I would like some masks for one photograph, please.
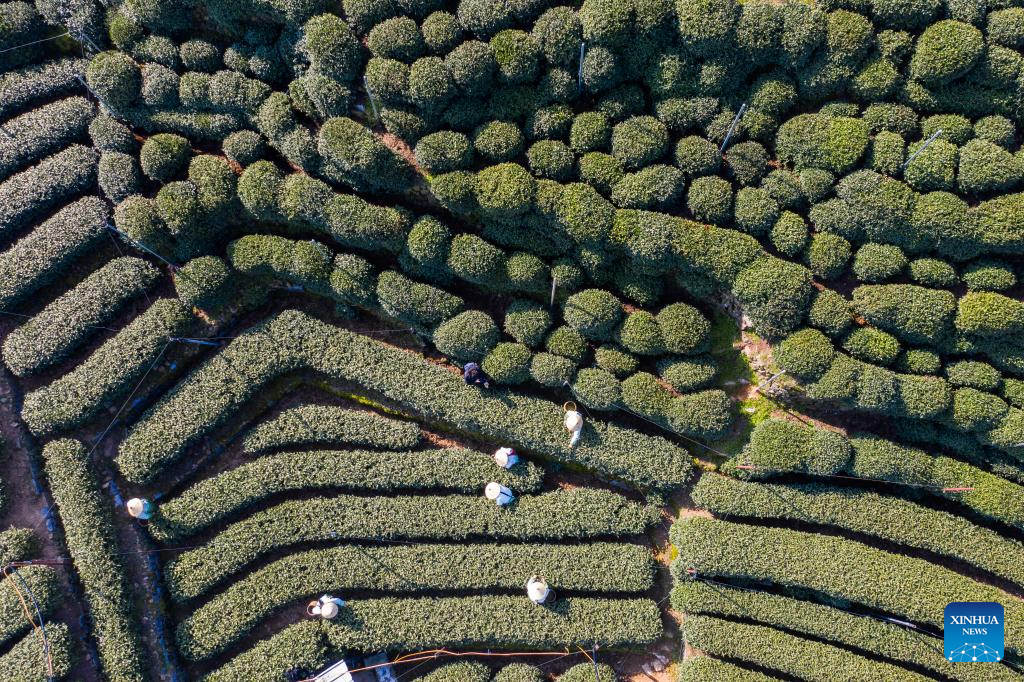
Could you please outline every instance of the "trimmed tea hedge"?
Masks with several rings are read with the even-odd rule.
[[[931,509],[902,499],[851,489],[812,485],[783,485],[748,483],[713,474],[705,474],[691,493],[695,502],[713,513],[757,519],[785,519],[835,526],[955,558],[1024,585],[1024,545],[952,514]],[[964,537],[971,537],[970,544],[963,541]]]
[[[112,523],[110,504],[101,491],[89,464],[85,446],[76,440],[64,439],[49,442],[43,449],[46,473],[64,532],[66,542],[78,576],[82,583],[88,605],[92,632],[95,637],[103,671],[112,680],[143,680],[145,667],[131,593],[124,580],[124,573]]]
[[[985,666],[984,671],[977,666],[951,664],[945,659],[939,641],[929,642],[924,636],[897,625],[862,616],[857,616],[840,609],[779,595],[687,581],[675,586],[671,596],[673,608],[692,614],[709,615],[738,619],[752,619],[761,623],[860,650],[874,657],[884,657],[893,661],[918,665],[944,676],[964,682],[983,682],[987,680],[1013,680],[1019,678],[1005,666]]]
[[[15,638],[31,630],[32,624],[26,619],[18,593],[20,589],[24,597],[24,588],[16,576],[12,573],[9,579],[5,579],[0,585],[0,645],[5,645]],[[17,569],[18,573],[28,586],[45,620],[63,602],[63,595],[56,573],[52,568],[40,566],[28,566]],[[36,612],[32,611],[33,622],[36,622]],[[30,635],[35,638],[35,634]]]
[[[159,277],[160,271],[145,261],[137,258],[124,257],[115,259],[90,275],[73,289],[51,303],[33,318],[10,333],[3,343],[3,360],[16,376],[23,376],[37,372],[63,360],[95,332],[95,327],[108,324],[130,300],[146,291]]]
[[[35,101],[54,98],[80,90],[81,86],[75,75],[80,74],[84,71],[87,61],[83,59],[65,58],[28,66],[16,71],[8,71],[0,76],[0,119],[5,119]]]
[[[497,481],[521,495],[539,491],[543,480],[544,470],[532,463],[521,462],[509,470],[498,467],[488,454],[458,448],[404,452],[339,451],[286,452],[263,457],[197,483],[169,501],[162,502],[148,528],[150,533],[160,541],[169,542],[195,534],[217,522],[281,491],[316,489],[383,492],[406,490],[447,490],[469,494],[480,491],[489,481]]]
[[[185,332],[193,318],[176,299],[162,299],[154,302],[152,306],[94,352],[87,360],[59,379],[26,395],[21,417],[35,435],[42,436],[77,427],[126,394],[163,352],[172,338]]]
[[[7,240],[16,232],[42,213],[90,187],[96,181],[98,154],[92,149],[79,145],[73,145],[45,159],[36,165],[12,176],[0,185],[0,242]]]
[[[225,650],[273,612],[310,595],[331,592],[376,591],[408,593],[478,589],[521,591],[529,575],[542,575],[561,593],[576,591],[642,592],[653,585],[653,562],[649,550],[643,546],[600,543],[591,545],[428,545],[385,547],[363,547],[349,546],[305,552],[279,560],[245,577],[199,608],[177,627],[178,650],[190,660],[202,660]],[[229,626],[224,622],[223,613],[236,613]]]
[[[4,122],[3,126],[8,135],[0,138],[0,179],[5,179],[28,162],[59,151],[68,144],[83,137],[95,112],[92,104],[83,97],[71,97],[32,110],[15,118]]]
[[[694,647],[709,654],[747,662],[810,682],[826,682],[837,679],[883,679],[892,681],[925,682],[931,678],[891,664],[874,661],[834,646],[795,636],[773,628],[734,622],[706,616],[689,615],[686,620],[685,626],[688,642]]]
[[[683,662],[679,669],[678,682],[772,682],[781,678],[772,677],[760,672],[746,669],[728,662],[705,655],[700,656],[691,656]]]
[[[106,206],[98,197],[84,197],[62,209],[20,240],[6,252],[0,254],[0,308],[9,309],[58,277],[64,271],[66,266],[97,245],[104,235],[107,216]]]
[[[352,410],[328,405],[303,405],[283,412],[270,421],[262,422],[247,433],[243,441],[243,451],[250,453],[258,453],[277,448],[314,444],[337,445],[347,444],[395,450],[415,447],[420,442],[420,429],[416,423],[387,418],[372,412]]]
[[[306,621],[290,627],[233,659],[204,678],[208,682],[233,682],[237,680],[275,680],[298,661],[318,668],[335,652],[374,652],[382,650],[417,650],[441,646],[460,648],[476,646],[500,647],[513,650],[563,648],[573,642],[590,647],[595,643],[603,648],[640,647],[653,643],[662,633],[660,614],[655,602],[644,599],[613,599],[571,598],[560,600],[549,608],[540,608],[519,595],[454,598],[396,599],[391,598],[351,601],[334,621]]]
[[[179,600],[194,598],[266,553],[306,541],[340,539],[360,540],[431,539],[454,541],[470,538],[502,538],[548,540],[641,534],[653,520],[653,511],[606,490],[581,488],[520,497],[512,508],[501,508],[483,496],[438,496],[359,497],[348,495],[282,503],[228,526],[204,546],[179,555],[165,567],[169,592]]]
[[[127,479],[141,484],[152,480],[166,464],[181,456],[186,448],[228,418],[269,381],[287,371],[307,366],[335,378],[348,380],[379,393],[433,421],[540,456],[598,472],[645,489],[667,490],[683,484],[693,469],[685,450],[662,439],[589,419],[580,442],[569,450],[560,404],[496,390],[484,393],[465,385],[457,375],[376,340],[331,327],[299,311],[288,311],[250,330],[172,390],[140,420],[122,444],[116,462]]]
[[[52,665],[53,677],[49,677],[50,668],[37,634],[33,632],[25,636],[6,653],[0,657],[0,679],[15,680],[22,682],[46,682],[50,679],[63,680],[72,673],[75,655],[69,628],[63,623],[47,622],[46,628],[49,661]]]
[[[674,565],[675,574],[681,578],[686,567],[695,567],[699,575],[728,577],[775,584],[788,588],[814,590],[832,599],[845,600],[936,627],[942,627],[944,607],[951,601],[998,601],[1004,604],[1006,613],[1006,647],[1019,651],[1024,633],[1024,604],[999,590],[920,559],[887,553],[851,540],[784,529],[745,525],[702,518],[689,518],[672,527],[673,543],[679,550],[679,558]]]

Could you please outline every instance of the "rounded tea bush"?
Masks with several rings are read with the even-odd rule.
[[[731,184],[726,180],[713,176],[696,177],[690,185],[687,195],[687,207],[696,220],[712,223],[727,223],[732,216],[733,208],[733,194]]]
[[[527,157],[530,168],[535,176],[563,181],[567,180],[571,177],[575,164],[575,157],[569,147],[560,141],[552,140],[540,140],[532,145],[527,152]]]
[[[490,122],[480,127],[475,131],[473,143],[476,151],[486,158],[495,161],[509,161],[522,153],[524,142],[523,136],[519,128],[513,123],[499,120]]]
[[[968,24],[952,20],[943,20],[929,26],[918,38],[910,63],[910,76],[928,85],[939,85],[967,73],[974,65],[984,50],[984,39],[980,30]]]
[[[150,136],[143,144],[140,154],[140,162],[143,172],[149,177],[160,182],[168,182],[177,176],[185,169],[191,156],[191,148],[187,139],[176,134],[161,133]]]
[[[484,96],[492,87],[497,69],[497,64],[488,44],[479,41],[471,40],[462,43],[446,55],[445,64],[454,81],[460,88],[464,94],[471,96]]]
[[[500,332],[490,317],[485,312],[469,310],[461,313],[441,324],[433,333],[432,339],[439,352],[459,362],[480,362],[489,351],[498,343]]]
[[[570,65],[574,59],[578,58],[579,44],[582,38],[582,28],[580,20],[576,12],[571,7],[559,6],[547,10],[538,18],[533,27],[532,32],[533,37],[539,46],[547,62],[553,65]]]
[[[486,356],[481,364],[481,369],[498,384],[515,385],[527,381],[530,377],[529,369],[532,355],[529,349],[523,344],[503,342],[496,345]]]
[[[609,292],[601,289],[587,289],[568,297],[563,308],[563,315],[567,324],[588,339],[602,341],[610,339],[623,314],[621,302]]]
[[[690,177],[716,174],[722,162],[722,156],[718,147],[705,138],[697,136],[690,136],[682,138],[676,145],[674,156],[677,167]]]
[[[717,368],[713,359],[705,354],[685,359],[681,359],[669,357],[659,361],[657,365],[659,376],[676,390],[684,393],[694,391],[705,387],[712,382],[717,373]]]
[[[211,312],[215,312],[238,294],[231,286],[232,280],[232,270],[222,259],[212,256],[205,256],[188,261],[175,275],[174,282],[178,298],[186,305]]]
[[[420,27],[420,31],[428,49],[431,54],[443,56],[448,53],[460,43],[462,30],[455,16],[447,12],[437,10],[424,19]]]
[[[1005,192],[1019,184],[1024,176],[1024,162],[1005,149],[989,141],[976,138],[968,142],[960,149],[958,182],[962,191],[968,194],[981,194],[993,192]]]
[[[857,359],[876,365],[887,366],[893,363],[899,354],[900,348],[898,340],[892,335],[878,329],[870,327],[858,327],[849,333],[843,343],[844,349]]]
[[[816,168],[840,175],[851,171],[867,150],[869,141],[869,131],[867,123],[862,119],[829,116],[822,114],[803,114],[790,119],[779,128],[776,138],[777,155],[781,161],[792,164],[798,170],[806,168]]]
[[[610,411],[618,409],[618,403],[621,398],[621,386],[619,380],[609,372],[598,368],[588,368],[579,370],[572,386],[573,392],[583,405],[591,409],[602,411]]]
[[[613,126],[611,143],[612,155],[621,161],[627,169],[638,169],[659,159],[667,152],[669,140],[668,131],[663,123],[651,116],[636,116]]]
[[[906,266],[908,262],[902,251],[896,246],[869,242],[863,245],[857,252],[854,258],[852,269],[858,278],[865,282],[880,282],[898,275]]]
[[[408,17],[393,17],[378,24],[371,29],[367,38],[367,45],[373,55],[377,57],[396,60],[410,63],[424,54],[426,47],[422,34],[415,21]]]
[[[728,151],[726,160],[730,176],[738,183],[745,186],[755,185],[759,183],[765,175],[769,158],[768,153],[764,146],[756,142],[741,142],[731,147]]]
[[[956,270],[946,261],[930,258],[922,258],[909,262],[909,272],[911,279],[923,285],[931,287],[950,287],[955,285],[959,280]]]
[[[710,323],[699,310],[685,303],[676,303],[663,307],[656,318],[666,350],[672,353],[683,355],[701,352],[706,348],[710,338]]]
[[[532,207],[536,189],[536,182],[526,169],[516,163],[506,163],[485,168],[476,175],[476,198],[480,206],[485,212],[497,217],[512,217],[527,212]]]
[[[257,132],[249,130],[241,130],[230,134],[224,140],[223,147],[225,155],[234,162],[243,167],[250,165],[261,159],[266,151],[263,137]]]
[[[408,91],[409,97],[414,103],[423,108],[435,110],[443,107],[456,93],[456,88],[441,58],[434,56],[417,59],[410,68],[408,79]]]
[[[586,339],[576,330],[567,326],[561,326],[551,332],[545,342],[545,347],[550,353],[570,359],[576,365],[581,364],[586,356],[588,347]]]
[[[588,152],[579,160],[579,178],[589,185],[606,194],[610,193],[617,184],[625,175],[623,164],[613,156],[600,152]]]
[[[816,381],[828,370],[832,363],[835,353],[832,343],[826,336],[816,329],[804,329],[790,335],[773,348],[774,356],[779,366],[787,372],[805,381]]]
[[[611,125],[606,116],[600,112],[588,111],[576,115],[572,122],[570,132],[570,146],[575,152],[580,153],[607,149],[611,139]]]
[[[1007,262],[994,259],[979,259],[968,264],[961,273],[961,277],[970,291],[1001,291],[1013,287],[1016,283],[1016,277],[1012,266]]]
[[[416,163],[429,173],[444,173],[469,167],[473,160],[473,148],[468,139],[464,134],[452,131],[439,131],[420,138],[415,147]]]
[[[570,359],[559,355],[541,352],[534,355],[530,364],[530,374],[533,380],[545,387],[554,388],[559,388],[573,379],[576,369],[576,364]]]
[[[733,417],[732,404],[727,394],[723,390],[713,389],[689,394],[673,399],[668,411],[669,425],[676,431],[706,440],[715,440],[725,435],[731,425]]]
[[[620,378],[627,376],[635,372],[639,366],[637,358],[619,347],[612,344],[605,344],[595,350],[595,364],[605,370]]]
[[[825,232],[820,232],[813,235],[809,246],[805,254],[805,261],[808,267],[814,275],[822,279],[829,280],[837,278],[843,273],[851,256],[852,248],[849,242],[839,235]]]
[[[760,188],[743,187],[736,194],[734,206],[734,222],[737,227],[747,233],[757,236],[764,235],[772,228],[779,216],[779,206],[766,191]]]
[[[1002,382],[1002,376],[1000,372],[989,364],[978,361],[963,360],[949,363],[945,370],[948,381],[955,386],[962,387],[970,387],[985,391],[993,392],[999,389]]]
[[[937,354],[931,351],[920,349],[909,349],[901,353],[894,367],[899,371],[906,373],[921,375],[934,375],[938,373],[942,366],[941,359]]]
[[[538,44],[530,34],[518,29],[508,29],[500,32],[490,40],[491,51],[494,56],[498,69],[499,79],[506,84],[522,84],[535,80],[538,74],[541,53]]]
[[[665,348],[660,327],[654,315],[646,311],[641,310],[630,313],[623,322],[616,334],[618,342],[628,350],[639,355],[655,356],[664,353]]]
[[[539,303],[528,299],[516,299],[509,304],[505,312],[504,329],[506,333],[520,343],[533,347],[538,347],[543,343],[545,335],[552,323],[552,318],[546,307]]]
[[[842,295],[829,289],[824,289],[816,293],[808,314],[808,322],[830,336],[838,336],[847,330],[853,321],[849,303]]]
[[[975,122],[973,129],[976,136],[1005,148],[1013,148],[1016,136],[1016,129],[1014,123],[1006,117],[998,115],[991,115],[982,118]]]
[[[86,74],[88,85],[105,103],[116,111],[128,109],[139,96],[141,87],[141,73],[139,67],[128,55],[118,51],[107,51],[99,54],[90,60]]]
[[[657,210],[668,208],[678,201],[684,190],[684,177],[682,172],[674,166],[659,164],[646,167],[638,172],[625,175],[613,188],[612,201],[618,206],[624,208]]]
[[[794,257],[801,253],[808,240],[808,230],[803,218],[799,215],[790,211],[784,211],[776,221],[771,230],[770,239],[773,247],[787,256]]]

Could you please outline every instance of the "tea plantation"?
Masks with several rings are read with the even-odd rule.
[[[363,682],[391,667],[397,679],[442,682],[1024,681],[1024,3],[1017,0],[337,0],[31,0],[0,3],[0,680],[311,682],[343,658]],[[944,607],[951,602],[1000,602],[1006,641],[998,663],[954,663],[943,648]],[[539,605],[526,589],[539,576],[554,591]],[[505,446],[519,454],[506,468],[494,456]],[[338,597],[333,617],[316,602]],[[495,505],[493,485],[513,496]]]

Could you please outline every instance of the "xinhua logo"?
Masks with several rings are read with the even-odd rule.
[[[1004,606],[995,602],[952,602],[946,606],[944,613],[944,644],[946,659],[955,662],[998,662],[1002,660],[1004,649]]]

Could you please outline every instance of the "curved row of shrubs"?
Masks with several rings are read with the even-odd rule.
[[[84,192],[95,182],[98,156],[94,150],[75,144],[40,161],[37,165],[13,175],[0,184],[0,241],[6,241],[43,212]]]
[[[315,593],[394,592],[411,595],[423,591],[492,590],[520,590],[531,575],[542,575],[563,594],[575,591],[598,592],[642,592],[653,585],[653,561],[647,548],[636,545],[601,544],[581,545],[429,545],[382,547],[339,547],[288,556],[246,576],[199,608],[177,626],[178,649],[190,660],[202,660],[222,652],[281,607]],[[222,613],[242,611],[244,615],[225,628]]]
[[[15,376],[23,377],[61,362],[79,347],[100,327],[111,321],[134,298],[139,296],[152,286],[161,274],[159,270],[142,259],[131,257],[121,257],[113,260],[94,272],[68,292],[54,300],[40,312],[8,335],[3,344],[3,360]]]
[[[419,444],[421,436],[420,428],[415,422],[405,421],[384,417],[373,412],[353,410],[327,405],[304,405],[284,411],[272,419],[261,423],[254,427],[244,436],[242,444],[243,450],[248,453],[258,453],[278,448],[315,444],[330,445],[352,445],[395,450],[412,448]]]
[[[752,619],[756,622],[861,651],[873,658],[882,657],[897,663],[909,663],[962,682],[981,682],[985,680],[1009,680],[1017,678],[1014,672],[1003,666],[992,666],[980,671],[976,666],[953,665],[945,659],[938,641],[930,642],[927,636],[875,618],[852,614],[838,608],[764,592],[755,592],[722,585],[711,585],[697,581],[679,583],[672,591],[672,606],[689,614],[713,616],[732,619]]]
[[[121,398],[145,375],[149,368],[162,354],[174,338],[185,332],[192,321],[192,317],[176,299],[160,299],[95,351],[88,359],[60,378],[26,395],[21,416],[33,433],[42,436],[78,427]]]
[[[108,677],[118,680],[140,680],[145,678],[144,654],[139,636],[140,627],[134,612],[134,600],[125,578],[124,569],[113,526],[110,503],[102,492],[88,460],[85,446],[76,440],[64,439],[49,442],[43,449],[46,473],[69,551],[83,588],[88,606],[91,631],[95,638],[102,668]]]
[[[752,526],[704,518],[690,518],[672,526],[673,543],[679,550],[679,557],[673,565],[674,575],[685,580],[687,568],[695,568],[699,576],[724,577],[776,585],[785,589],[809,590],[826,598],[859,604],[918,623],[941,628],[945,605],[954,600],[997,601],[1005,605],[1006,647],[1011,650],[1020,650],[1024,628],[1024,605],[1000,590],[920,559],[888,553],[851,540],[779,528]]]
[[[564,540],[641,534],[653,520],[653,511],[609,491],[581,488],[520,497],[508,510],[480,495],[367,497],[344,495],[281,503],[228,526],[203,546],[181,554],[165,566],[165,577],[171,597],[183,601],[200,595],[268,552],[306,541],[419,539],[462,540],[473,538],[499,538],[523,540]]]
[[[475,451],[451,448],[431,450],[378,452],[367,450],[287,452],[265,456],[197,483],[172,499],[162,502],[147,530],[161,542],[175,541],[195,534],[230,516],[282,491],[321,489],[344,491],[382,493],[405,490],[443,490],[467,494],[479,492],[490,481],[499,482],[520,495],[539,491],[543,481],[544,470],[530,462],[521,462],[511,469],[498,468],[489,455]]]
[[[966,507],[986,517],[1017,526],[1024,524],[1024,498],[1020,485],[974,466],[943,456],[934,456],[922,450],[872,435],[856,435],[849,439],[841,434],[780,420],[766,420],[755,428],[739,459],[755,466],[755,470],[734,470],[739,477],[767,478],[784,473],[803,473],[815,475],[847,474],[865,478],[924,486],[918,492],[940,494],[942,488],[973,488],[956,494],[956,499]]]
[[[1020,584],[1024,584],[1024,545],[952,514],[935,510],[898,498],[844,488],[832,488],[820,485],[783,485],[744,482],[713,474],[705,474],[693,490],[692,497],[698,505],[718,515],[758,519],[790,520],[813,524],[823,524],[877,537],[900,544],[952,557]],[[969,545],[962,541],[963,537],[973,538]]]
[[[391,598],[351,601],[334,621],[306,621],[291,626],[236,657],[204,678],[209,682],[224,682],[241,679],[274,679],[293,666],[301,664],[313,669],[320,668],[334,652],[374,652],[384,650],[419,650],[438,647],[463,648],[478,646],[516,650],[546,650],[564,648],[569,642],[606,649],[642,647],[653,643],[663,632],[656,602],[645,599],[612,599],[572,597],[559,601],[549,608],[539,609],[521,595],[450,598],[397,599]]]
[[[95,247],[106,231],[107,210],[101,199],[94,197],[84,197],[60,210],[0,255],[0,307],[8,309],[22,302],[37,290],[58,278],[67,266]]]
[[[858,679],[884,679],[904,682],[923,682],[931,678],[901,667],[855,654],[845,649],[796,636],[774,628],[737,622],[701,615],[688,615],[686,625],[687,639],[694,647],[713,656],[742,661],[812,682],[825,682],[846,674]]]
[[[665,440],[594,420],[588,421],[579,445],[569,450],[559,404],[506,392],[483,394],[443,368],[370,338],[335,328],[298,311],[287,311],[242,335],[172,390],[137,423],[120,447],[116,465],[133,482],[144,483],[153,479],[164,466],[182,455],[187,447],[233,414],[267,382],[288,371],[306,367],[376,392],[431,421],[556,461],[583,468],[648,489],[661,490],[677,486],[689,477],[692,466],[684,450]],[[227,382],[245,388],[245,393],[226,393],[218,388]],[[244,372],[245,382],[238,384],[238,372]]]

